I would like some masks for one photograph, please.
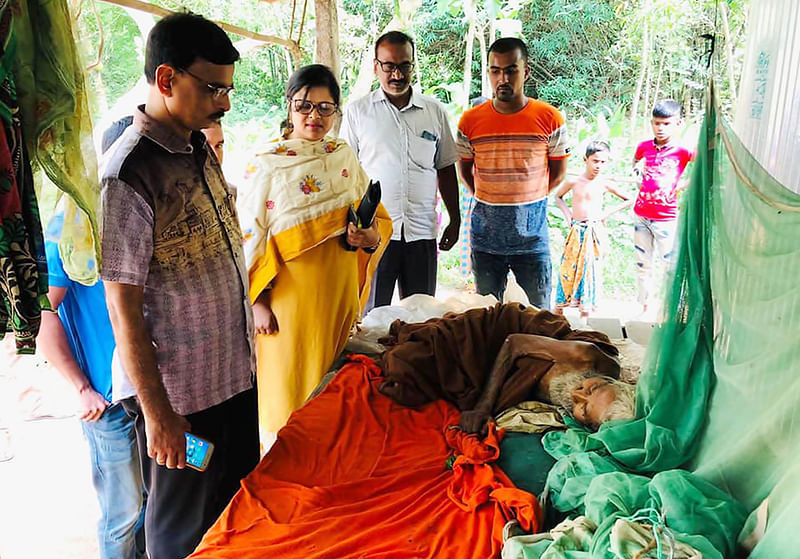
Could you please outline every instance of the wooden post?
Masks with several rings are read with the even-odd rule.
[[[334,75],[339,76],[340,68],[339,41],[338,14],[336,0],[315,0],[316,47],[315,54],[315,62],[329,66],[333,71]]]
[[[227,32],[264,43],[280,45],[287,49],[291,54],[296,68],[299,64],[301,54],[300,47],[297,41],[289,40],[278,37],[256,33],[243,28],[222,22],[214,22]],[[101,0],[107,3],[118,5],[127,8],[133,9],[154,15],[158,17],[164,17],[174,13],[170,10],[162,7],[139,0]]]

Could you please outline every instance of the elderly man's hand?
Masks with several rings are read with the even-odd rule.
[[[488,433],[488,424],[493,418],[491,413],[480,409],[475,409],[462,412],[460,423],[461,429],[467,433],[476,434],[481,438],[485,437]]]

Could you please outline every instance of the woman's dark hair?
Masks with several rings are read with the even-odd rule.
[[[161,19],[153,28],[148,36],[145,52],[145,76],[149,84],[155,83],[155,69],[162,64],[167,64],[177,69],[185,70],[198,58],[214,64],[223,65],[234,64],[239,58],[239,54],[226,33],[215,23],[193,13],[187,12],[172,14]]]
[[[295,94],[305,88],[322,87],[327,87],[336,105],[340,105],[340,88],[337,79],[329,67],[319,64],[312,64],[300,68],[291,75],[286,86],[286,96],[287,100],[291,100]]]

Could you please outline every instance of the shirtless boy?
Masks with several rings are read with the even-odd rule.
[[[631,205],[629,198],[615,189],[608,181],[600,177],[603,167],[607,164],[611,149],[606,142],[594,141],[587,145],[584,159],[585,171],[579,178],[565,182],[556,192],[555,201],[571,226],[565,245],[557,284],[556,303],[556,313],[562,313],[565,306],[579,306],[581,317],[586,318],[596,307],[598,277],[600,269],[600,259],[603,253],[605,233],[605,220],[611,215]],[[608,192],[625,202],[605,212],[603,208],[603,195]],[[565,202],[564,197],[572,191],[571,209]]]

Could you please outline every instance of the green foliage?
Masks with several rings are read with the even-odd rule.
[[[276,47],[264,47],[251,52],[237,64],[235,76],[236,93],[233,99],[231,114],[226,118],[226,122],[233,124],[250,122],[252,120],[261,120],[267,117],[272,118],[278,110],[283,116],[285,89],[288,73],[285,59],[280,48]]]
[[[428,90],[445,102],[449,102],[451,91],[439,86],[443,84],[460,84],[463,76],[465,48],[463,39],[467,32],[467,23],[460,17],[435,9],[436,0],[425,0],[414,21],[412,32],[417,45],[417,71],[423,90]],[[474,78],[480,88],[480,61],[478,57],[473,65]],[[440,95],[436,95],[438,87]]]
[[[519,20],[530,51],[529,64],[531,75],[525,92],[554,104],[565,113],[576,153],[569,161],[569,174],[583,173],[582,150],[588,140],[604,139],[612,143],[612,159],[606,174],[627,180],[634,144],[649,135],[647,114],[656,97],[672,97],[682,102],[690,119],[700,110],[704,86],[708,77],[703,33],[719,33],[718,3],[728,6],[732,60],[727,60],[722,36],[717,42],[715,77],[723,109],[730,107],[736,84],[729,83],[731,73],[737,80],[743,57],[744,23],[750,0],[450,0],[425,0],[408,25],[417,45],[416,73],[423,91],[444,102],[454,127],[464,107],[455,101],[464,98],[462,88],[466,37],[470,22],[463,9],[468,1],[475,8],[474,25],[488,44],[492,20],[507,18]],[[273,45],[244,50],[235,75],[236,92],[225,125],[227,145],[226,170],[232,169],[233,183],[250,154],[279,133],[279,124],[285,116],[284,89],[293,62],[282,49]],[[96,121],[137,82],[142,73],[144,41],[134,20],[120,7],[96,2],[104,39],[99,65],[89,72],[90,108]],[[363,55],[369,56],[373,41],[402,7],[398,0],[339,0],[341,84],[345,100],[358,77]],[[192,0],[154,0],[158,4],[173,10],[186,8],[210,18],[261,33],[288,37],[292,2]],[[609,221],[611,245],[606,259],[604,281],[606,296],[623,297],[634,293],[632,211]],[[76,28],[81,50],[87,62],[94,62],[100,49],[100,26],[88,0],[83,0]],[[440,278],[449,286],[463,286],[458,248],[441,255]],[[550,217],[554,266],[558,265],[567,227],[556,207],[551,204]],[[468,99],[481,95],[482,60],[477,36],[471,56],[472,77]],[[301,44],[305,63],[311,63],[314,49],[313,6],[309,6]],[[630,115],[645,52],[648,56],[637,115]],[[302,4],[298,2],[293,35],[297,35]],[[621,180],[622,189],[633,195],[635,184]],[[649,31],[647,43],[643,43],[645,24]]]
[[[113,102],[132,88],[143,73],[144,57],[144,42],[139,36],[137,26],[122,8],[101,2],[96,2],[97,15],[85,5],[78,26],[78,45],[85,59],[91,63],[97,62],[99,53],[99,65],[88,74],[90,90],[99,94],[90,96],[90,110],[93,115],[98,115],[106,110]],[[101,25],[103,30],[103,47],[100,51],[100,29]]]

